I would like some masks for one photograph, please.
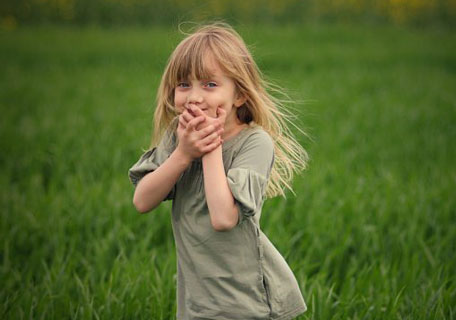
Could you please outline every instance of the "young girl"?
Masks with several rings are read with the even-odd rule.
[[[263,79],[243,40],[229,25],[218,23],[204,26],[189,35],[179,44],[170,57],[159,87],[154,122],[155,126],[153,148],[143,154],[129,171],[129,178],[136,188],[133,201],[138,211],[147,213],[165,200],[172,200],[172,224],[177,254],[177,320],[194,319],[292,319],[306,311],[306,306],[294,275],[284,259],[260,229],[261,210],[265,196],[283,195],[285,187],[289,188],[294,171],[304,169],[307,158],[306,152],[295,140],[286,125],[287,118],[280,108],[280,101],[271,96],[266,89],[270,87]]]

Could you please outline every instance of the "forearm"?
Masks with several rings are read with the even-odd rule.
[[[212,225],[217,231],[229,230],[237,224],[238,220],[238,210],[230,189],[228,183],[224,168],[222,154],[222,147],[221,145],[214,150],[204,155],[202,159],[203,164],[204,180],[205,194]]]
[[[186,157],[176,149],[165,162],[154,171],[149,173],[142,178],[136,187],[133,200],[134,205],[139,212],[144,213],[152,210],[162,202],[172,189],[182,173],[188,166],[191,160]]]

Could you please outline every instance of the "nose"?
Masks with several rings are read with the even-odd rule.
[[[198,87],[193,86],[188,96],[187,101],[188,104],[195,104],[197,105],[203,102],[203,97],[201,92]]]

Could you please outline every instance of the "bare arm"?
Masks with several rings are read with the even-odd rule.
[[[194,129],[206,119],[203,117],[196,117],[187,123],[180,116],[180,120],[177,132],[179,142],[177,147],[173,153],[155,170],[144,176],[139,182],[136,188],[133,199],[133,203],[137,210],[142,213],[148,212],[154,209],[164,200],[178,180],[180,176],[194,159],[200,157],[204,154],[213,150],[221,144],[220,134],[224,130],[212,125],[201,130]]]
[[[217,231],[227,231],[234,227],[238,222],[238,209],[236,205],[228,183],[224,168],[222,153],[222,145],[220,145],[211,151],[204,154],[202,158],[204,183],[206,199],[212,226]],[[206,124],[210,125],[214,123],[220,123],[224,124],[226,117],[226,112],[221,108],[217,108],[217,118],[210,117],[197,107],[190,107],[195,116],[203,116],[206,120],[202,125]],[[186,115],[188,120],[192,118]]]
[[[176,149],[165,162],[154,171],[149,173],[142,178],[136,187],[133,199],[133,204],[139,212],[144,213],[151,211],[155,208],[162,202],[173,187],[182,173],[187,168],[191,161],[191,159],[180,151],[180,149]]]
[[[252,172],[252,175],[258,178],[251,181],[254,189],[244,190],[249,193],[246,199],[239,200],[239,193],[236,197],[236,188],[232,191],[231,187],[233,182],[229,181],[224,167],[222,153],[222,146],[219,146],[213,150],[204,154],[202,158],[204,183],[206,199],[212,226],[217,231],[227,231],[235,227],[240,221],[241,217],[254,215],[256,210],[261,207],[267,181],[274,159],[274,145],[269,136],[257,135],[243,148],[243,153],[237,156],[233,162],[230,169],[238,169]],[[213,118],[204,114],[199,108],[191,107],[192,111],[195,116],[205,116],[206,120],[205,123],[209,123],[217,121],[224,123],[226,114],[224,110],[220,108],[217,113],[218,118]],[[242,184],[250,181],[248,177],[241,177],[238,183]],[[192,120],[192,115],[187,118]]]
[[[222,146],[219,146],[214,150],[204,155],[202,159],[203,163],[204,181],[206,199],[209,210],[211,222],[215,230],[220,231],[227,231],[233,228],[238,223],[238,210],[228,184],[224,168],[222,154]]]

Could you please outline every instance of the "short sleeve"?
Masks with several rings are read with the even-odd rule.
[[[172,136],[165,134],[159,145],[149,150],[142,154],[138,161],[129,169],[128,174],[129,178],[131,182],[135,188],[141,179],[147,174],[157,169],[170,155],[174,149],[174,136]],[[170,200],[174,198],[175,186],[173,188],[164,200]]]
[[[268,134],[262,130],[257,130],[244,141],[234,159],[230,168],[227,173],[227,180],[234,199],[239,211],[238,225],[246,218],[254,215],[261,210],[265,198],[268,181],[274,160],[274,145],[272,140]]]

